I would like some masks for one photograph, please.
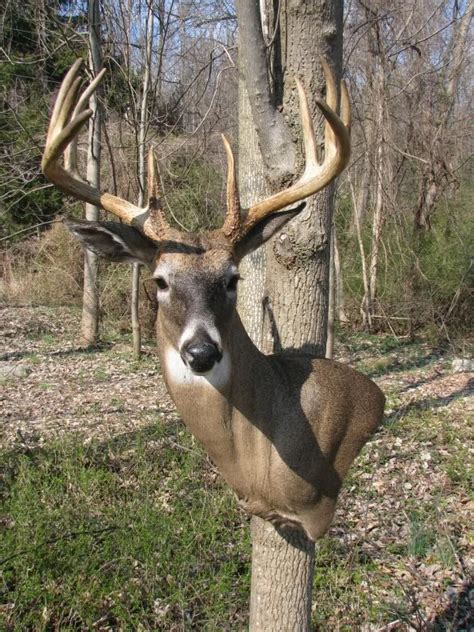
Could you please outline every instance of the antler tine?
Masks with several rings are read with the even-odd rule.
[[[240,233],[242,235],[247,233],[265,217],[286,207],[314,194],[325,187],[342,172],[349,159],[350,153],[350,137],[349,133],[350,115],[349,97],[345,85],[341,82],[341,102],[342,120],[334,111],[337,102],[335,82],[329,66],[324,61],[323,68],[327,83],[327,102],[317,100],[316,104],[325,118],[325,154],[323,164],[317,162],[316,144],[313,127],[306,96],[301,84],[297,81],[300,104],[306,161],[305,169],[301,177],[291,186],[250,207]]]
[[[227,158],[227,210],[222,230],[227,237],[232,240],[236,239],[240,233],[241,226],[240,215],[240,203],[236,175],[234,155],[230,144],[223,133],[222,138]]]
[[[300,109],[300,115],[302,120],[302,124],[304,147],[306,162],[305,170],[313,169],[319,165],[318,155],[318,151],[315,136],[313,122],[309,108],[308,100],[302,84],[300,80],[296,78],[296,84],[298,93]]]
[[[52,114],[42,161],[42,169],[45,176],[54,184],[66,193],[70,194],[80,200],[97,206],[115,215],[126,223],[133,224],[153,240],[157,240],[157,236],[147,220],[149,215],[148,208],[141,208],[121,198],[99,190],[82,179],[77,172],[76,148],[77,136],[81,128],[93,113],[90,109],[85,109],[90,96],[103,78],[104,72],[99,73],[78,99],[78,95],[81,80],[78,74],[82,64],[82,60],[77,60],[66,75],[62,83]],[[65,153],[65,168],[59,163],[60,157]]]
[[[92,110],[88,109],[72,120],[62,129],[55,128],[55,134],[52,140],[46,145],[42,161],[42,170],[48,178],[50,173],[53,173],[55,168],[60,167],[57,163],[57,161],[71,141],[71,137],[77,134],[83,125],[92,115]],[[63,183],[52,180],[54,184],[56,184],[61,187]]]
[[[161,208],[160,190],[159,185],[159,181],[157,177],[157,169],[156,160],[153,147],[150,146],[148,156],[148,188],[149,206],[155,208]]]
[[[98,74],[86,89],[80,97],[73,111],[72,116],[73,119],[85,110],[88,104],[90,96],[92,95],[102,80],[107,70],[104,67]],[[70,143],[66,148],[64,154],[64,162],[66,170],[71,172],[77,179],[82,179],[78,172],[77,163],[77,135],[74,135]]]
[[[347,129],[350,131],[351,127],[351,113],[349,92],[346,83],[343,79],[341,82],[341,108],[340,106],[342,120]]]
[[[65,76],[60,87],[55,103],[51,117],[47,137],[47,143],[54,135],[57,127],[58,119],[63,109],[63,104],[75,81],[83,62],[83,59],[77,59],[71,67]]]
[[[337,109],[337,92],[336,83],[333,72],[327,62],[324,58],[320,58],[320,62],[322,66],[326,84],[326,104],[334,113]],[[330,151],[335,142],[335,135],[330,125],[325,120],[325,152]],[[316,100],[318,106],[321,100]]]
[[[145,220],[144,231],[149,236],[153,235],[152,239],[157,240],[163,239],[170,226],[163,211],[160,194],[160,179],[153,147],[150,147],[148,155],[148,202],[149,218]]]

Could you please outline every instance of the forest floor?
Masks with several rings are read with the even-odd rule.
[[[250,549],[248,520],[204,453],[182,425],[164,388],[153,344],[146,344],[141,362],[131,360],[129,337],[109,334],[97,350],[81,350],[75,343],[80,314],[69,308],[0,308],[0,464],[3,474],[0,491],[0,630],[244,630],[247,622]],[[409,343],[391,336],[344,335],[337,347],[337,357],[371,376],[388,396],[384,424],[362,452],[342,490],[336,517],[328,535],[318,544],[313,619],[317,630],[398,630],[473,630],[472,529],[474,502],[472,495],[474,373],[454,372],[450,349],[436,349],[426,342]]]

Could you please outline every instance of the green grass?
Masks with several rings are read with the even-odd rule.
[[[437,533],[436,524],[428,513],[418,510],[412,510],[409,514],[409,534],[406,546],[407,554],[418,559],[423,559],[427,556],[429,552],[433,550],[437,541]]]
[[[56,444],[30,454],[10,453],[2,457],[4,475],[0,576],[0,628],[13,630],[86,629],[119,625],[121,629],[237,629],[236,619],[247,612],[250,552],[247,529],[230,492],[214,482],[214,476],[201,451],[187,434],[173,425],[158,425],[145,433],[106,445]]]

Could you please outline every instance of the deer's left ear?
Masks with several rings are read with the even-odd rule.
[[[68,219],[64,219],[64,223],[74,236],[81,241],[82,245],[108,260],[119,262],[138,263],[152,267],[157,251],[157,244],[146,237],[136,229],[131,226],[114,222],[102,221],[98,222]]]
[[[234,253],[237,263],[240,262],[243,257],[252,252],[262,245],[272,237],[287,223],[303,210],[306,205],[306,201],[297,206],[268,216],[251,229],[235,246]]]

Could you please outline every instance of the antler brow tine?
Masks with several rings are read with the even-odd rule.
[[[238,238],[241,229],[240,212],[240,204],[235,165],[235,160],[231,146],[225,135],[221,134],[227,158],[227,210],[222,230],[227,237],[232,241]]]
[[[148,206],[149,216],[145,221],[144,230],[152,232],[161,239],[163,239],[170,227],[162,208],[160,193],[160,181],[159,174],[153,147],[151,145],[148,155]]]

